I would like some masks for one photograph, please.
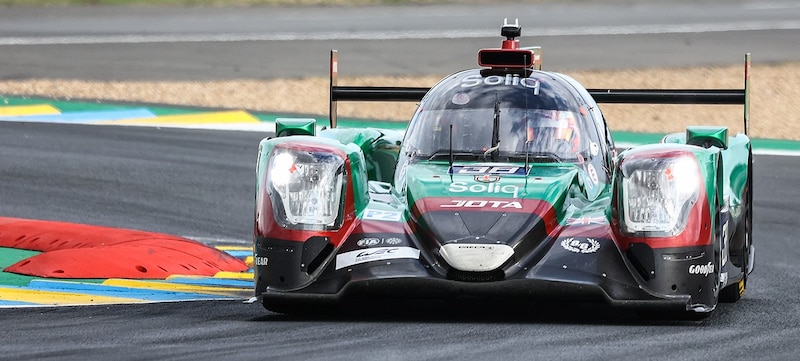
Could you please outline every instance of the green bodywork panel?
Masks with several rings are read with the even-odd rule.
[[[611,205],[616,173],[609,183],[593,183],[582,165],[555,163],[530,163],[527,174],[504,175],[494,182],[478,183],[475,174],[451,174],[448,161],[413,161],[404,168],[403,184],[394,184],[394,172],[402,139],[402,132],[369,128],[338,128],[323,130],[315,137],[305,135],[263,140],[259,150],[258,179],[262,179],[268,163],[267,158],[275,146],[283,142],[320,144],[341,150],[349,158],[353,173],[347,181],[353,181],[354,196],[358,215],[367,209],[402,213],[404,218],[410,217],[411,208],[420,199],[434,197],[456,199],[474,199],[487,198],[517,200],[531,199],[545,201],[551,205],[560,224],[564,225],[571,219],[586,217],[606,222],[612,217]],[[717,214],[717,207],[727,204],[733,217],[742,215],[742,199],[747,181],[750,145],[749,138],[741,134],[722,140],[718,137],[728,134],[725,127],[692,127],[685,132],[666,135],[661,143],[641,146],[620,153],[616,160],[617,165],[631,154],[674,150],[692,154],[697,162],[709,201],[710,214]],[[525,163],[496,163],[475,161],[471,162],[456,162],[454,166],[500,166],[525,168]],[[686,144],[687,136],[707,147]],[[381,184],[379,191],[370,191],[370,182]],[[263,185],[257,185],[259,192]]]
[[[394,170],[403,136],[401,132],[390,130],[381,130],[373,128],[356,129],[350,128],[335,128],[325,130],[320,133],[320,137],[336,140],[344,144],[354,144],[360,148],[364,155],[366,166],[367,176],[369,180],[391,183],[394,176]]]
[[[313,136],[316,132],[316,120],[312,118],[278,118],[275,120],[276,124],[276,132],[275,130],[276,137],[281,137],[295,135],[308,135]]]
[[[560,221],[569,216],[574,216],[575,208],[569,206],[577,203],[586,204],[590,201],[584,192],[579,175],[580,170],[577,166],[569,164],[531,164],[528,175],[504,176],[495,182],[487,183],[478,183],[474,181],[475,175],[461,174],[448,174],[449,163],[438,162],[421,162],[409,165],[406,177],[408,181],[406,193],[409,205],[413,205],[419,199],[431,197],[448,197],[456,199],[489,197],[493,198],[522,199],[534,199],[547,201],[555,210]],[[513,166],[524,167],[523,163],[513,163],[505,164],[489,163],[490,165]],[[475,162],[473,163],[457,163],[461,165],[483,166],[488,163]]]
[[[688,144],[700,146],[714,146],[723,149],[727,149],[728,131],[727,127],[703,126],[689,126],[686,130],[686,143]]]

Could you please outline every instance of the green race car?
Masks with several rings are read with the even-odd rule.
[[[314,119],[285,119],[277,121],[276,136],[261,141],[257,167],[254,237],[255,292],[268,310],[288,313],[330,309],[360,300],[476,300],[496,304],[549,300],[596,301],[635,310],[696,318],[710,315],[720,301],[737,301],[744,293],[748,274],[753,270],[752,217],[752,160],[750,140],[745,134],[729,135],[727,127],[691,126],[683,133],[666,135],[661,143],[638,146],[618,153],[598,103],[742,104],[747,128],[748,72],[743,90],[588,90],[567,75],[541,70],[541,49],[519,47],[520,26],[506,22],[501,29],[502,47],[478,51],[478,67],[449,75],[431,88],[357,87],[337,86],[337,53],[331,57],[331,128],[317,131]],[[343,100],[420,101],[405,133],[371,128],[337,129],[336,102]]]

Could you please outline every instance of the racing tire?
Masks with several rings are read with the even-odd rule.
[[[746,213],[738,225],[732,243],[737,246],[736,253],[731,255],[731,259],[735,265],[741,268],[742,276],[741,280],[722,289],[720,293],[720,302],[733,303],[741,299],[746,290],[748,272],[753,266],[749,264],[751,256],[750,253],[752,245],[752,152],[749,157],[748,177],[744,193],[744,205]]]
[[[716,286],[714,292],[716,293],[710,303],[707,311],[681,310],[660,310],[646,309],[636,310],[636,315],[640,318],[645,320],[660,321],[699,321],[710,317],[713,313],[727,288],[717,291]],[[715,270],[713,273],[717,287],[720,284],[722,259],[721,237],[724,237],[721,225],[723,221],[720,211],[721,207],[720,202],[720,197],[716,194],[714,202],[714,208],[716,211],[716,230],[714,236],[717,240],[717,245],[714,250],[714,258]]]
[[[720,291],[719,298],[720,302],[729,303],[734,303],[741,299],[746,290],[748,264],[751,239],[750,218],[750,213],[748,209],[746,216],[737,228],[737,236],[734,238],[744,238],[735,243],[741,245],[734,257],[738,259],[738,263],[742,273],[742,277],[739,281],[727,286]]]
[[[738,301],[744,295],[746,288],[746,274],[740,281],[732,284],[722,289],[719,296],[720,302],[729,303],[734,303]]]

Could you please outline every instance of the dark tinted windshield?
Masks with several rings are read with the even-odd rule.
[[[580,153],[588,154],[593,143],[597,147],[596,131],[585,129],[593,123],[586,120],[586,109],[581,108],[574,95],[560,82],[544,73],[535,72],[529,77],[508,74],[483,76],[478,70],[470,70],[455,74],[436,85],[423,100],[409,127],[403,147],[421,157],[434,157],[438,154],[446,155],[451,150],[456,154],[484,154],[496,145],[496,156],[504,157],[521,156],[528,154],[552,155],[557,161],[578,162],[581,158]],[[499,144],[492,141],[495,127],[498,133]]]

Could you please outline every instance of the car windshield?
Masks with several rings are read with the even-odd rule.
[[[437,85],[422,102],[409,127],[405,146],[419,158],[449,157],[450,153],[457,157],[472,157],[505,160],[527,159],[554,162],[582,162],[595,140],[587,138],[597,133],[587,131],[586,126],[592,123],[585,119],[586,110],[580,107],[572,94],[560,84],[543,78],[514,78],[494,76],[498,79],[473,73],[457,75]]]
[[[504,108],[500,106],[499,110],[498,133],[496,149],[493,149],[494,109],[472,109],[431,111],[426,113],[421,127],[430,131],[423,133],[428,139],[419,143],[418,155],[422,157],[432,157],[449,154],[451,150],[454,154],[461,155],[470,154],[490,157],[495,150],[500,157],[522,157],[526,156],[551,157],[555,161],[570,161],[577,160],[577,154],[584,150],[578,132],[575,114],[569,111],[534,109]]]

